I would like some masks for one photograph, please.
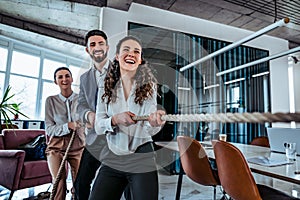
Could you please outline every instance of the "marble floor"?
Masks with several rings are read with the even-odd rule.
[[[183,175],[183,180],[181,193],[180,200],[209,200],[213,199],[213,187],[202,186],[195,183],[187,177]],[[160,172],[159,177],[160,187],[159,200],[175,200],[178,175],[170,175]],[[286,192],[291,195],[300,198],[300,185],[296,185],[290,184],[286,182],[275,180],[257,175],[255,175],[256,182],[265,184],[276,188]],[[13,200],[31,200],[38,199],[34,197],[41,192],[45,192],[50,187],[50,183],[37,187],[16,191],[13,197]],[[8,199],[9,191],[4,188],[0,188],[0,200],[4,200]],[[220,199],[222,196],[221,188],[219,186],[217,189],[217,199]],[[72,187],[71,183],[71,179],[68,179],[68,188]],[[70,193],[67,194],[67,200],[71,199]],[[48,190],[51,191],[51,188]],[[124,198],[121,199],[124,200]]]

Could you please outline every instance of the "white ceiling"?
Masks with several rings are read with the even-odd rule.
[[[163,1],[147,0],[135,0],[131,1],[115,0],[107,0],[107,6],[126,10],[129,8],[129,2],[134,2],[151,6],[179,13],[196,17],[245,29],[253,31],[257,31],[279,20],[287,17],[290,19],[290,23],[286,27],[282,27],[274,30],[267,34],[285,39],[290,41],[290,47],[300,46],[300,0],[167,0]],[[78,0],[83,1],[85,0]]]
[[[300,0],[202,0],[164,0],[160,1],[156,0],[76,0],[72,1],[52,0],[39,1],[33,0],[0,0],[0,31],[1,35],[8,36],[26,42],[38,44],[43,43],[55,50],[54,43],[57,48],[69,48],[69,52],[82,48],[84,33],[90,29],[95,24],[99,23],[99,19],[100,7],[109,7],[127,11],[132,2],[138,3],[204,19],[237,27],[253,31],[257,31],[283,18],[287,17],[291,20],[287,25],[273,30],[267,34],[288,40],[290,43],[290,48],[300,46]],[[49,41],[47,36],[54,38],[60,39],[60,42]],[[68,11],[69,10],[76,14],[70,15]],[[87,19],[83,24],[82,19]]]

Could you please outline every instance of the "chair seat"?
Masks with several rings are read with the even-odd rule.
[[[263,199],[264,200],[276,200],[274,199],[283,200],[299,200],[299,199],[288,195],[285,193],[270,187],[263,185],[257,184],[258,189],[260,194]]]
[[[268,137],[264,136],[262,136],[260,137],[254,138],[250,144],[253,145],[265,147],[270,148],[269,140]]]

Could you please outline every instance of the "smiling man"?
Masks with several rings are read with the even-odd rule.
[[[91,185],[97,170],[101,164],[99,160],[100,153],[103,147],[106,143],[106,138],[97,136],[94,129],[95,115],[96,106],[97,102],[98,88],[103,88],[103,84],[106,73],[111,64],[107,57],[109,47],[106,34],[100,30],[91,30],[85,35],[86,52],[91,56],[91,65],[88,71],[81,75],[80,80],[80,88],[77,111],[81,120],[85,123],[86,143],[82,156],[78,173],[75,183],[75,188],[76,198],[80,200],[87,200],[89,197]]]

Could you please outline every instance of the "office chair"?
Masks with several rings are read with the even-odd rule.
[[[199,142],[192,138],[185,136],[178,136],[177,139],[178,144],[179,148],[180,156],[182,167],[186,175],[191,179],[197,183],[206,186],[213,186],[214,188],[214,200],[216,199],[216,186],[221,184],[220,183],[217,175],[217,171],[212,169],[211,165],[204,148],[202,146]]]
[[[259,136],[261,137],[257,137],[252,140],[250,144],[253,145],[259,146],[266,147],[270,148],[270,146],[269,142],[268,137],[264,136]]]
[[[218,173],[221,184],[226,193],[235,200],[262,200],[260,199],[269,200],[279,199],[281,200],[294,199],[296,200],[297,198],[292,197],[282,192],[267,186],[263,185],[256,184],[250,169],[247,162],[245,158],[238,148],[231,144],[227,142],[213,140],[212,142],[214,150],[215,158],[217,163],[218,169]]]
[[[45,130],[37,129],[4,129],[0,138],[0,184],[11,191],[8,200],[12,199],[14,192],[21,189],[33,187],[52,182],[51,174],[48,167],[47,160],[43,160],[29,161],[25,160],[26,154],[24,150],[19,150],[19,145],[27,143],[39,135],[45,134]]]

